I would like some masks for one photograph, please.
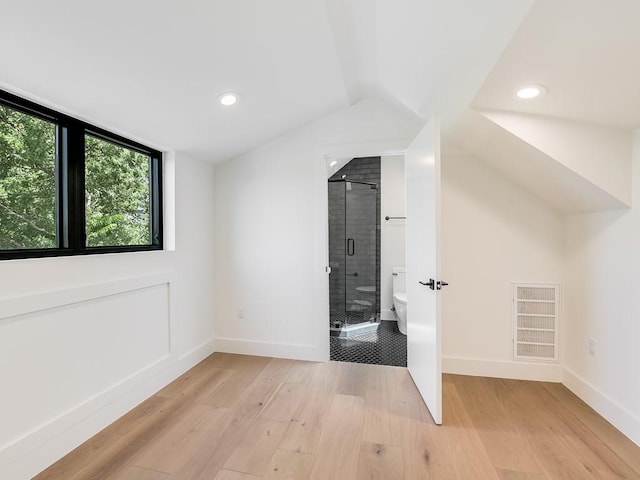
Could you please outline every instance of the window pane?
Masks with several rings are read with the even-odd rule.
[[[56,225],[56,128],[55,124],[4,106],[0,104],[0,250],[10,250],[34,248],[57,248]]]
[[[150,156],[92,136],[85,135],[86,177],[86,230],[88,246],[108,246],[151,245],[150,210]]]

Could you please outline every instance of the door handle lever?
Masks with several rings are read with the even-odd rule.
[[[428,286],[431,290],[435,290],[436,287],[434,279],[429,279],[429,282],[423,282],[419,281],[419,284],[426,286]]]
[[[438,281],[436,287],[437,290],[441,290],[442,288],[442,287],[450,285],[446,282],[442,281]]]

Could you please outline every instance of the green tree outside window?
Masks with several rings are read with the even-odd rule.
[[[151,243],[150,218],[150,160],[149,156],[86,134],[85,141],[86,175],[86,210],[87,246],[146,245]]]
[[[36,117],[0,105],[0,249],[55,248],[57,244],[56,231],[56,125]]]

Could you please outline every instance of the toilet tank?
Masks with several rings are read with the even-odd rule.
[[[393,275],[393,293],[401,293],[406,292],[406,267],[393,267],[392,271]]]

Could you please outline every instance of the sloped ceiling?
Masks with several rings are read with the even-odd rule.
[[[640,59],[635,53],[640,37],[637,21],[640,16],[640,3],[636,0],[614,0],[607,2],[596,0],[537,0],[471,103],[472,112],[457,118],[466,120],[457,122],[449,132],[448,140],[461,146],[513,179],[563,213],[570,213],[628,207],[631,196],[631,130],[640,127]],[[516,97],[517,89],[530,84],[542,85],[549,91],[536,100],[522,100]],[[523,160],[514,158],[517,151],[545,153],[528,156],[527,162],[515,170],[514,165]],[[479,131],[491,132],[492,139],[483,141],[482,146],[471,138]],[[553,178],[561,169],[563,182],[543,180]],[[488,125],[487,118],[508,120]],[[518,141],[526,145],[515,146]]]
[[[476,1],[460,0],[426,1],[422,0],[377,0],[378,34],[378,76],[381,89],[424,118],[428,117],[436,111],[446,124],[468,105],[506,46],[533,2],[529,1],[491,0]]]
[[[326,9],[322,0],[245,0],[223,1],[199,0],[112,0],[108,2],[88,2],[83,0],[35,1],[0,0],[3,21],[0,30],[0,81],[91,120],[167,149],[183,150],[210,161],[224,160],[282,133],[350,104],[338,63]],[[224,109],[216,100],[219,94],[230,89],[242,95],[237,107]]]
[[[420,121],[438,111],[449,140],[506,173],[564,213],[628,204],[626,194],[619,195],[598,180],[597,165],[581,170],[580,163],[566,160],[580,157],[579,152],[563,153],[564,160],[555,157],[531,135],[510,132],[505,123],[486,124],[488,116],[464,114],[466,109],[536,115],[536,125],[545,117],[592,124],[571,130],[588,132],[599,126],[609,130],[602,138],[622,138],[616,151],[607,156],[607,145],[597,145],[605,163],[615,158],[618,178],[630,171],[630,161],[618,161],[633,128],[640,127],[640,57],[634,51],[640,40],[636,19],[640,18],[640,3],[636,0],[335,0],[184,0],[150,0],[95,2],[80,0],[0,0],[3,23],[0,34],[0,86],[164,150],[180,150],[214,163],[230,159],[276,137],[366,99],[376,98]],[[516,88],[529,82],[546,85],[549,94],[531,103],[516,99]],[[556,188],[579,194],[558,195],[535,179],[553,178],[558,170],[566,180]],[[240,104],[226,109],[215,101],[220,93],[231,90],[241,93]],[[527,175],[518,175],[505,153],[525,152]],[[476,141],[482,131],[490,132],[497,141]]]
[[[162,149],[184,151],[213,162],[229,159],[266,141],[372,95],[404,107],[408,113],[425,117],[436,109],[452,113],[468,104],[520,23],[533,0],[298,0],[188,0],[183,2],[156,0],[89,2],[82,0],[0,0],[3,21],[0,33],[0,86]],[[225,109],[215,101],[219,94],[230,89],[242,95],[239,105]]]
[[[640,56],[636,53],[640,42],[640,3],[636,0],[612,0],[604,2],[600,0],[537,0],[472,103],[475,109],[504,110],[550,116],[628,129],[640,127]],[[520,86],[532,83],[544,85],[550,90],[544,98],[529,102],[517,99],[514,94]]]
[[[513,182],[531,192],[545,201],[552,207],[562,214],[570,214],[602,210],[627,208],[628,204],[602,186],[590,180],[584,175],[571,168],[564,162],[542,150],[539,142],[527,142],[513,132],[497,123],[488,113],[469,111],[458,120],[456,127],[457,134],[464,135],[464,144],[467,150],[473,153],[474,157],[496,169]],[[448,152],[453,155],[457,153]]]

